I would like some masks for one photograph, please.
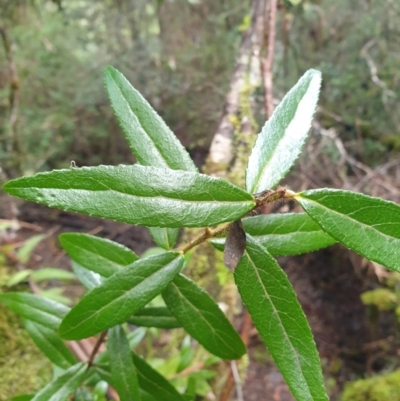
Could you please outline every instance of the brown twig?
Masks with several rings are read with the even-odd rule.
[[[105,339],[107,334],[107,330],[103,331],[97,340],[97,341],[93,349],[88,361],[88,368],[90,368],[93,364],[94,359],[101,346]]]
[[[179,252],[185,253],[187,252],[194,247],[202,243],[207,240],[223,233],[228,230],[230,223],[225,225],[224,225],[213,230],[209,228],[205,228],[204,232],[198,236],[193,240],[179,248],[178,249]]]

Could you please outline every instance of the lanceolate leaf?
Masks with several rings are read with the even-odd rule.
[[[316,106],[321,82],[321,72],[314,70],[308,70],[298,82],[285,96],[263,128],[257,139],[250,156],[246,173],[246,189],[252,193],[274,188],[287,173],[298,157],[308,133]]]
[[[75,357],[69,349],[54,330],[48,328],[29,320],[25,320],[24,323],[26,329],[28,333],[38,347],[52,363],[64,369],[67,369],[76,363]]]
[[[32,401],[63,401],[67,400],[70,395],[77,389],[83,380],[86,373],[87,364],[83,363],[79,363],[69,368],[64,374],[63,374],[49,384],[36,394]]]
[[[136,368],[140,387],[145,391],[151,395],[158,401],[185,401],[182,395],[160,374],[149,365],[140,357],[134,353],[132,353],[133,362]]]
[[[349,191],[330,189],[320,189],[298,193],[295,198],[309,215],[331,236],[344,245],[369,259],[379,263],[390,269],[400,271],[400,205],[388,201]]]
[[[167,227],[195,227],[213,225],[223,222],[235,220],[253,208],[255,204],[252,195],[222,179],[194,173],[145,167],[139,165],[125,166],[104,166],[84,168],[74,168],[67,170],[57,170],[11,181],[4,185],[4,189],[10,194],[50,206],[139,225]]]
[[[187,152],[176,137],[163,120],[137,90],[135,90],[121,73],[112,67],[108,67],[105,71],[105,83],[113,109],[128,142],[136,158],[142,165],[196,172],[197,169]],[[149,230],[156,244],[164,249],[172,249],[178,235],[178,229],[151,227]]]
[[[113,385],[117,391],[121,401],[140,401],[141,399],[139,391],[139,386],[135,367],[132,360],[129,344],[122,327],[118,325],[110,329],[108,333],[108,341],[107,345],[110,362]]]
[[[133,152],[139,162],[144,165],[166,168],[176,170],[197,171],[195,166],[189,155],[174,134],[168,127],[162,119],[142,96],[138,91],[133,88],[125,77],[118,71],[111,67],[107,67],[105,71],[105,81],[112,107]]]
[[[43,325],[53,330],[57,330],[64,316],[69,312],[70,308],[55,301],[32,294],[20,292],[21,293],[14,293],[10,292],[6,293],[0,294],[0,302],[7,306],[20,315],[25,318]]]
[[[242,220],[245,231],[257,240],[261,244],[266,247],[269,253],[274,256],[283,256],[296,255],[314,251],[334,244],[336,241],[322,230],[318,224],[305,213],[288,213],[286,214],[280,214],[262,215],[246,218]],[[211,241],[214,246],[219,250],[223,250],[225,238],[219,238]]]
[[[132,251],[124,246],[109,240],[82,233],[65,233],[60,235],[59,239],[62,246],[67,252],[70,257],[84,267],[93,271],[105,277],[112,275],[116,271],[134,262],[139,257]]]
[[[170,311],[165,307],[146,307],[136,312],[134,316],[130,317],[128,320],[129,323],[137,326],[148,327],[152,327],[168,329],[183,327],[180,323]]]
[[[247,308],[260,335],[297,401],[324,401],[328,400],[324,387],[319,358],[311,331],[291,285],[286,275],[271,255],[255,240],[251,236],[247,236],[247,247],[244,255],[235,271],[235,280],[244,303]]]
[[[179,234],[179,229],[173,228],[151,227],[149,227],[149,231],[154,242],[160,247],[168,250],[172,249],[176,242],[177,238]]]
[[[210,352],[221,358],[231,360],[240,358],[246,351],[245,347],[240,337],[213,299],[200,287],[195,283],[186,277],[180,274],[174,280],[166,289],[162,294],[165,302],[168,308],[176,317],[186,331]]]
[[[60,327],[60,336],[65,339],[76,340],[88,337],[109,328],[126,321],[130,316],[143,307],[157,295],[161,293],[183,266],[183,258],[179,252],[168,252],[139,260],[119,271],[83,297],[65,318]]]

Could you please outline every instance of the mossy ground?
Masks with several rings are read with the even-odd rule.
[[[389,374],[377,376],[366,379],[356,381],[346,385],[342,397],[342,401],[391,401],[400,400],[400,370],[398,370]]]
[[[14,396],[21,394],[34,393],[45,385],[50,381],[52,373],[52,367],[50,362],[41,353],[29,337],[23,326],[22,319],[4,306],[0,304],[0,401],[8,401]]]

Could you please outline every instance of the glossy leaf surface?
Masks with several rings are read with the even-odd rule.
[[[150,166],[196,172],[196,167],[185,149],[163,120],[137,90],[135,90],[123,75],[111,66],[105,69],[105,83],[113,109],[126,138],[139,163]],[[178,236],[178,229],[151,227],[149,230],[153,239],[157,245],[165,249],[172,249]]]
[[[140,357],[134,353],[132,353],[133,362],[136,368],[140,387],[145,391],[154,397],[158,401],[186,401],[180,393],[159,373],[148,364]]]
[[[137,326],[148,327],[152,327],[168,329],[183,327],[180,323],[170,311],[165,307],[146,307],[136,312],[134,316],[130,317],[128,320],[129,323]]]
[[[137,165],[131,166],[105,166],[82,168],[74,168],[67,170],[57,170],[11,181],[3,186],[9,194],[69,211],[79,212],[99,217],[140,225],[164,227],[203,227],[237,219],[253,208],[255,204],[252,196],[243,190],[224,180],[200,174],[181,171],[165,170]]]
[[[59,236],[60,243],[70,257],[82,266],[95,272],[105,277],[108,277],[120,269],[134,262],[138,257],[135,253],[128,248],[118,243],[91,235],[79,233],[64,233]]]
[[[110,358],[110,363],[113,386],[117,391],[121,401],[140,401],[139,386],[135,367],[132,360],[130,347],[127,339],[122,327],[118,325],[110,329],[108,333],[108,338],[107,347]]]
[[[133,88],[127,79],[118,71],[111,67],[107,67],[105,71],[105,79],[106,87],[113,109],[128,142],[134,154],[139,162],[143,165],[165,168],[169,168],[174,170],[197,171],[196,167],[185,149],[163,120],[137,90]]]
[[[246,351],[245,347],[240,337],[219,307],[211,297],[200,287],[195,283],[183,275],[179,274],[162,294],[165,302],[168,308],[176,317],[186,331],[210,352],[223,359],[231,360],[240,358]]]
[[[312,218],[330,235],[342,244],[367,258],[383,265],[390,269],[400,271],[400,206],[392,202],[349,191],[330,189],[320,189],[298,193],[295,199]]]
[[[67,400],[70,395],[77,389],[83,380],[86,373],[87,364],[83,363],[79,363],[71,367],[55,380],[51,382],[45,387],[36,394],[32,401],[63,401]]]
[[[76,360],[73,354],[60,338],[57,332],[42,325],[29,320],[24,320],[24,325],[28,333],[37,346],[50,361],[57,366],[66,369],[75,364]]]
[[[55,301],[32,294],[20,292],[16,293],[9,292],[7,293],[0,294],[0,302],[12,309],[16,313],[27,319],[38,323],[53,330],[57,330],[64,316],[69,312],[70,308]]]
[[[168,252],[138,260],[132,264],[120,270],[84,296],[81,300],[64,319],[60,327],[60,334],[62,338],[74,340],[85,338],[126,321],[130,316],[143,307],[157,295],[161,293],[183,266],[183,257],[177,252]]]
[[[274,188],[287,173],[298,157],[307,136],[316,107],[321,83],[321,72],[314,70],[308,70],[300,79],[294,87],[288,92],[264,126],[256,141],[249,159],[246,174],[246,189],[252,193]]]
[[[234,273],[236,282],[243,301],[248,310],[257,329],[279,369],[297,401],[324,401],[328,400],[324,387],[319,357],[312,334],[304,314],[287,277],[274,258],[256,241],[251,236],[247,236],[247,245],[245,253]]]
[[[336,241],[322,230],[318,224],[305,213],[289,213],[285,214],[279,214],[261,215],[242,219],[244,230],[265,247],[267,248],[268,252],[274,256],[288,256],[311,252],[334,244]],[[219,238],[210,242],[218,249],[223,251],[225,238]]]

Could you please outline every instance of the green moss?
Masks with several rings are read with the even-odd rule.
[[[0,401],[6,401],[11,399],[15,395],[34,392],[38,390],[48,383],[51,378],[52,370],[52,365],[41,353],[29,337],[23,326],[21,319],[15,314],[0,304]]]
[[[399,370],[392,373],[380,376],[355,381],[346,385],[342,397],[342,401],[394,401],[400,399],[400,370]]]
[[[391,310],[396,307],[397,298],[395,294],[391,290],[384,288],[380,288],[374,290],[368,291],[361,294],[361,300],[364,305],[372,305],[376,306],[379,310],[384,311]]]

